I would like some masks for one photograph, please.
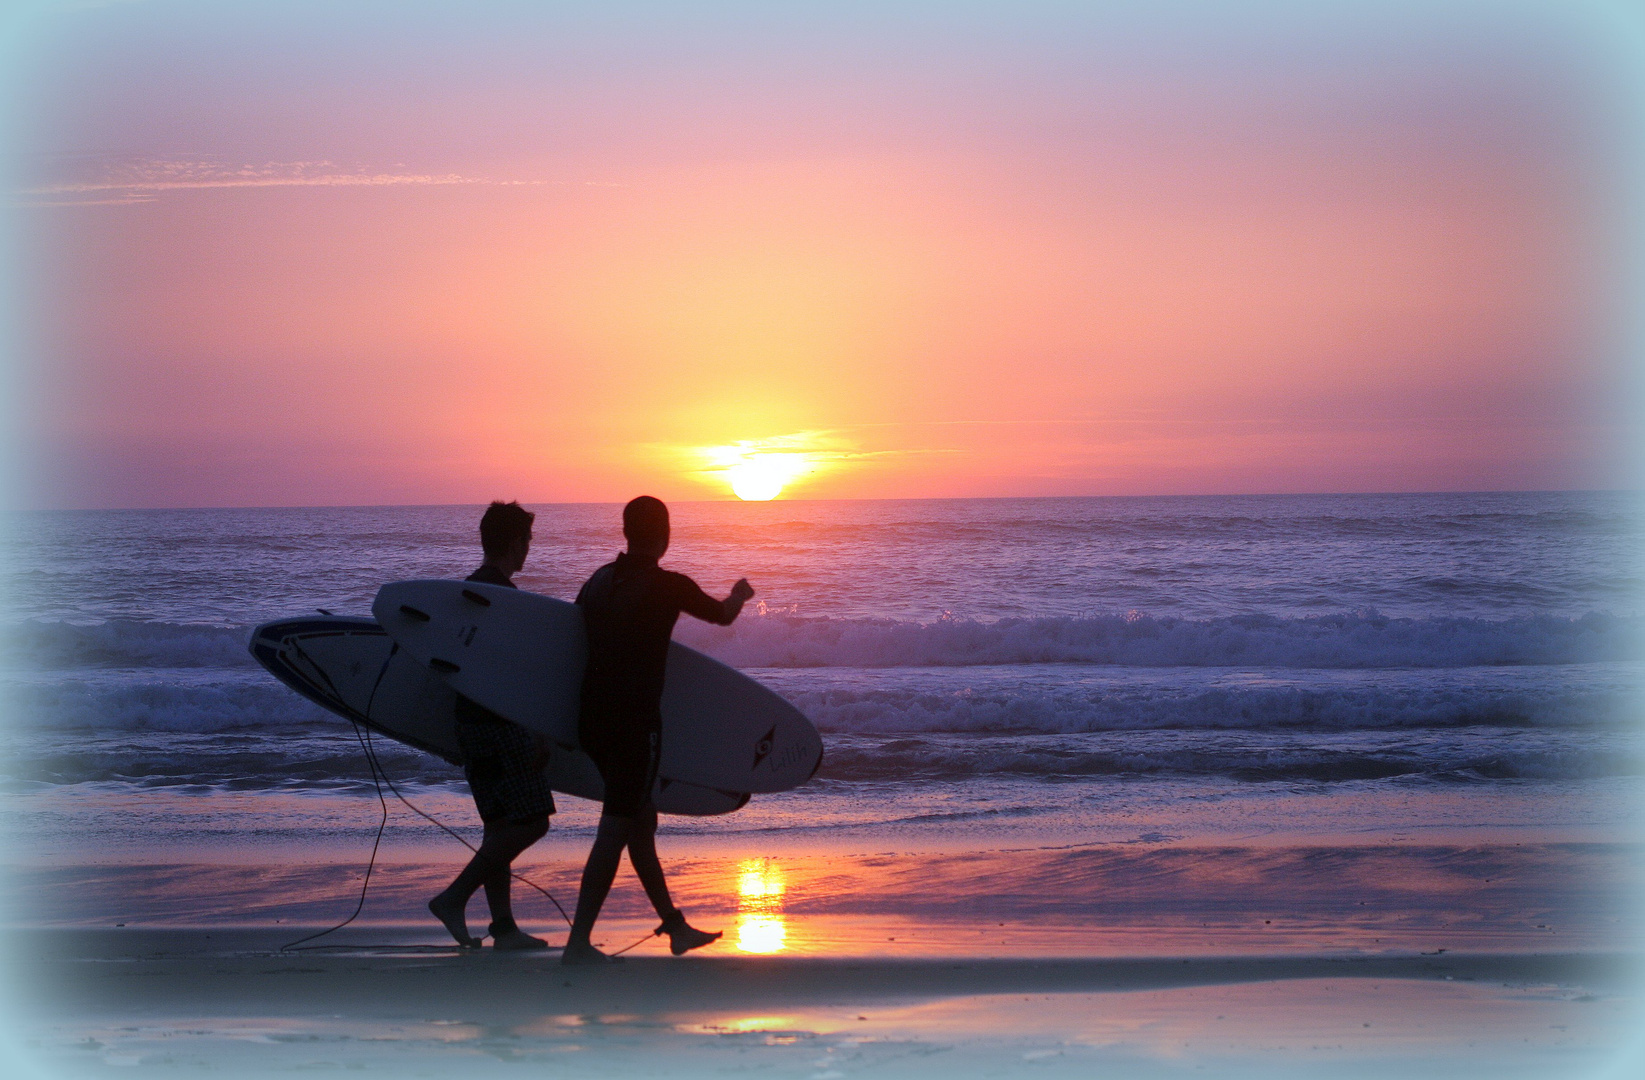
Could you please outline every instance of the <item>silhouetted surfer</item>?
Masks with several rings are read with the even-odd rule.
[[[464,947],[478,947],[482,942],[468,935],[465,908],[473,893],[483,885],[491,915],[489,933],[497,950],[547,949],[548,942],[521,932],[514,919],[511,904],[511,865],[514,859],[546,833],[556,806],[544,772],[547,744],[532,733],[458,694],[456,708],[456,733],[467,779],[484,827],[482,842],[475,855],[449,887],[429,902],[429,909]],[[481,518],[480,533],[485,562],[466,580],[513,588],[512,575],[521,569],[529,552],[534,515],[516,503],[493,502]]]
[[[598,767],[606,789],[598,831],[583,874],[575,918],[562,959],[567,964],[604,963],[611,959],[591,944],[590,934],[611,886],[624,848],[662,923],[656,933],[669,935],[674,955],[708,944],[722,935],[692,928],[671,899],[655,848],[657,813],[651,799],[660,757],[661,704],[668,644],[680,612],[720,625],[730,625],[754,591],[745,579],[737,582],[724,602],[709,597],[687,576],[661,569],[657,563],[669,547],[670,527],[666,505],[644,495],[629,502],[623,512],[623,530],[629,550],[595,572],[578,595],[588,633],[588,660],[582,689],[579,742]]]

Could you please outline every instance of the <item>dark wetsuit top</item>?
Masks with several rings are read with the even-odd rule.
[[[538,742],[529,732],[459,693],[455,706],[457,740],[463,755],[465,773],[482,820],[487,822],[528,820],[556,812],[552,792],[538,762]],[[512,580],[492,566],[482,564],[466,581],[516,588]]]
[[[510,578],[494,567],[488,564],[484,564],[465,579],[467,581],[513,588],[517,588]]]
[[[648,803],[660,753],[660,707],[671,632],[681,611],[719,625],[729,625],[735,616],[725,603],[708,596],[688,576],[661,569],[655,560],[624,553],[595,572],[581,590],[576,601],[583,611],[589,650],[580,703],[579,741],[598,766],[606,784],[606,810],[627,816]]]
[[[581,590],[576,601],[583,610],[588,640],[588,657],[582,692],[582,724],[633,726],[652,731],[659,723],[668,647],[674,625],[682,612],[714,624],[729,625],[734,619],[726,604],[709,596],[688,576],[659,568],[657,561],[624,553],[595,572]]]

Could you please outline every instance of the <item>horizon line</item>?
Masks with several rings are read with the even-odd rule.
[[[674,505],[720,504],[945,502],[978,501],[1038,501],[1096,499],[1296,498],[1357,496],[1376,497],[1435,495],[1627,494],[1645,496],[1645,489],[1617,488],[1504,488],[1500,489],[1444,489],[1340,491],[1039,495],[947,496],[836,498],[779,498],[768,500],[743,500],[735,498],[663,500]],[[523,506],[619,506],[628,500],[584,500],[550,501],[521,499],[466,502],[267,504],[67,507],[7,507],[5,514],[64,513],[108,513],[271,510],[476,508],[494,501],[517,501]]]

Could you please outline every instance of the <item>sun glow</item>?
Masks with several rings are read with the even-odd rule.
[[[686,453],[704,464],[695,474],[710,483],[726,483],[737,498],[744,501],[768,501],[776,498],[798,481],[836,468],[849,459],[861,456],[841,440],[823,432],[803,432],[794,434],[761,439],[744,440],[728,445],[690,448]]]
[[[743,501],[768,501],[777,497],[788,483],[809,470],[809,463],[799,454],[754,454],[726,469],[726,474],[735,495]]]

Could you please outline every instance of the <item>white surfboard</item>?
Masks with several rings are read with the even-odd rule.
[[[404,648],[441,674],[456,691],[562,746],[576,746],[577,716],[586,645],[580,610],[573,604],[511,588],[445,580],[395,582],[381,588],[372,609],[384,629]],[[731,668],[676,642],[670,644],[662,706],[661,777],[716,789],[759,793],[785,791],[806,782],[821,764],[822,742],[812,723],[779,695]]]
[[[307,616],[266,623],[255,628],[248,644],[253,657],[286,685],[328,710],[382,734],[458,765],[462,762],[455,731],[455,692],[441,675],[403,649],[372,619],[337,616]],[[693,816],[712,816],[733,811],[748,803],[748,794],[660,780],[652,795],[659,812]],[[583,753],[556,746],[544,771],[553,791],[597,801],[603,797],[603,783],[593,762]]]

